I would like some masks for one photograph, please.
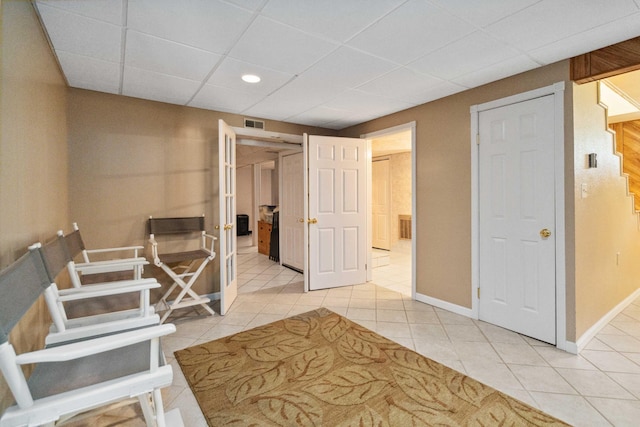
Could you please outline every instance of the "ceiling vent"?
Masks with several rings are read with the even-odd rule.
[[[244,118],[244,127],[247,128],[251,128],[264,130],[265,128],[265,123],[264,121],[249,119]]]

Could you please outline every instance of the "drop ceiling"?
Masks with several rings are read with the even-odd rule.
[[[640,36],[640,0],[334,0],[35,0],[35,6],[69,85],[74,87],[238,114],[245,116],[340,129],[631,38]],[[240,76],[247,73],[256,74],[263,80],[256,84],[245,83]]]

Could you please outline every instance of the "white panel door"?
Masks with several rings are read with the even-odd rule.
[[[372,247],[387,250],[391,250],[391,203],[390,162],[387,158],[382,160],[374,160],[372,163]]]
[[[552,344],[556,343],[556,322],[555,244],[554,137],[554,97],[552,95],[479,112],[479,147],[480,281],[479,318],[483,320]]]
[[[221,313],[224,316],[237,296],[237,245],[236,222],[236,135],[232,128],[226,124],[223,120],[219,120],[219,194],[220,242],[219,246]]]
[[[282,264],[303,271],[304,267],[304,228],[305,224],[304,207],[304,198],[305,192],[303,178],[303,153],[298,153],[281,157],[282,191],[280,199],[280,256]]]
[[[364,283],[366,279],[367,231],[367,216],[366,177],[367,169],[366,140],[361,139],[318,136],[308,136],[308,236],[309,243],[308,256],[309,290],[315,290]]]

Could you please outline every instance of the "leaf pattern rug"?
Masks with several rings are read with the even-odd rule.
[[[567,424],[458,372],[387,339],[329,310],[322,308],[210,342],[175,352],[176,357],[210,426],[328,426],[332,427],[401,426],[563,426]]]

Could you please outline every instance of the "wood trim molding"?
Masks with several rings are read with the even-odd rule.
[[[578,56],[571,58],[570,67],[571,80],[579,84],[590,82],[624,73],[640,69],[640,37],[639,37],[622,42]]]

